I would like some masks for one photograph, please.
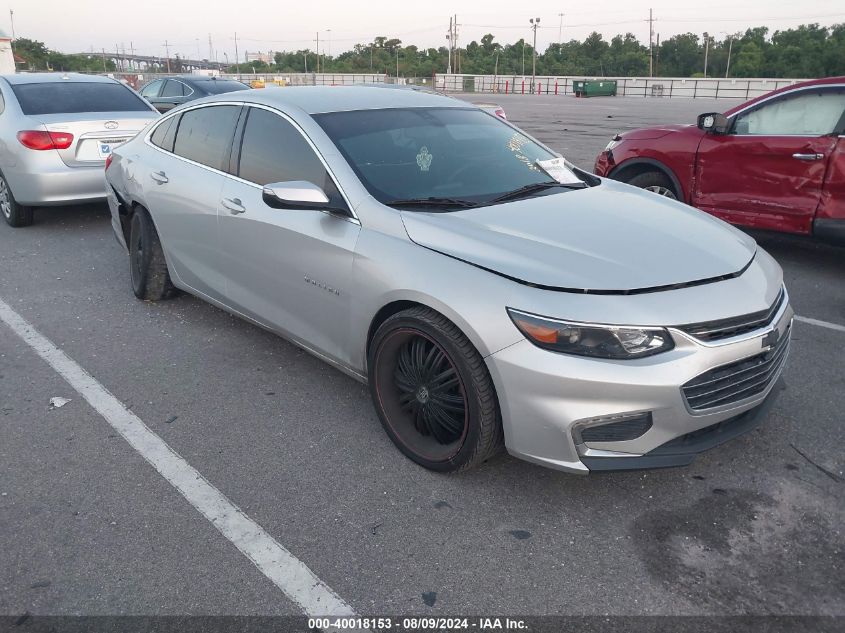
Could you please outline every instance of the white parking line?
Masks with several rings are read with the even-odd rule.
[[[148,428],[142,420],[129,410],[102,385],[9,306],[0,299],[0,319],[7,325],[63,378],[172,485],[267,577],[309,616],[355,616],[354,611],[306,566],[228,499],[179,455],[160,437]]]
[[[838,324],[812,318],[795,315],[795,320],[809,324],[841,332],[845,332],[845,326]]]

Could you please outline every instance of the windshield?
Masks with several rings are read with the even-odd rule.
[[[150,113],[150,106],[133,92],[121,84],[109,82],[61,82],[30,83],[13,85],[12,88],[24,115],[38,115],[68,113],[140,111]]]
[[[410,108],[338,112],[314,115],[315,119],[340,150],[370,193],[382,203],[404,200],[444,199],[482,204],[524,187],[552,182],[552,178],[536,165],[536,161],[554,159],[555,155],[497,118],[476,109],[442,108]]]
[[[249,86],[241,82],[233,80],[207,80],[209,81],[197,82],[202,90],[211,95],[249,89]]]

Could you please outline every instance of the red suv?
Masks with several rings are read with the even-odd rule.
[[[808,235],[845,244],[845,76],[799,83],[767,94],[721,113],[707,113],[699,116],[697,125],[672,125],[636,130],[615,136],[596,160],[595,173],[675,198],[737,225]]]

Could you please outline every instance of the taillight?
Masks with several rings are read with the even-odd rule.
[[[105,163],[104,169],[107,171],[113,159],[113,154],[110,153],[106,158]]]
[[[69,148],[73,141],[73,135],[69,133],[61,132],[37,130],[25,130],[17,133],[17,137],[20,143],[27,148],[40,151],[54,149],[65,149]]]

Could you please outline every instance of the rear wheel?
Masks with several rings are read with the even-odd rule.
[[[133,292],[138,299],[156,301],[168,298],[175,294],[175,289],[171,282],[166,263],[157,232],[146,210],[138,207],[130,219],[129,252],[130,275]]]
[[[0,211],[8,224],[13,227],[22,227],[31,225],[33,222],[33,208],[18,204],[13,195],[4,175],[0,174]]]
[[[501,423],[493,384],[483,360],[464,334],[444,316],[428,308],[420,306],[403,311],[387,319],[377,330],[369,350],[369,383],[372,398],[385,431],[398,448],[410,459],[431,470],[449,472],[468,469],[494,456],[502,446]]]
[[[636,186],[671,199],[679,199],[671,180],[663,173],[656,171],[649,171],[634,176],[626,181],[630,185]]]

